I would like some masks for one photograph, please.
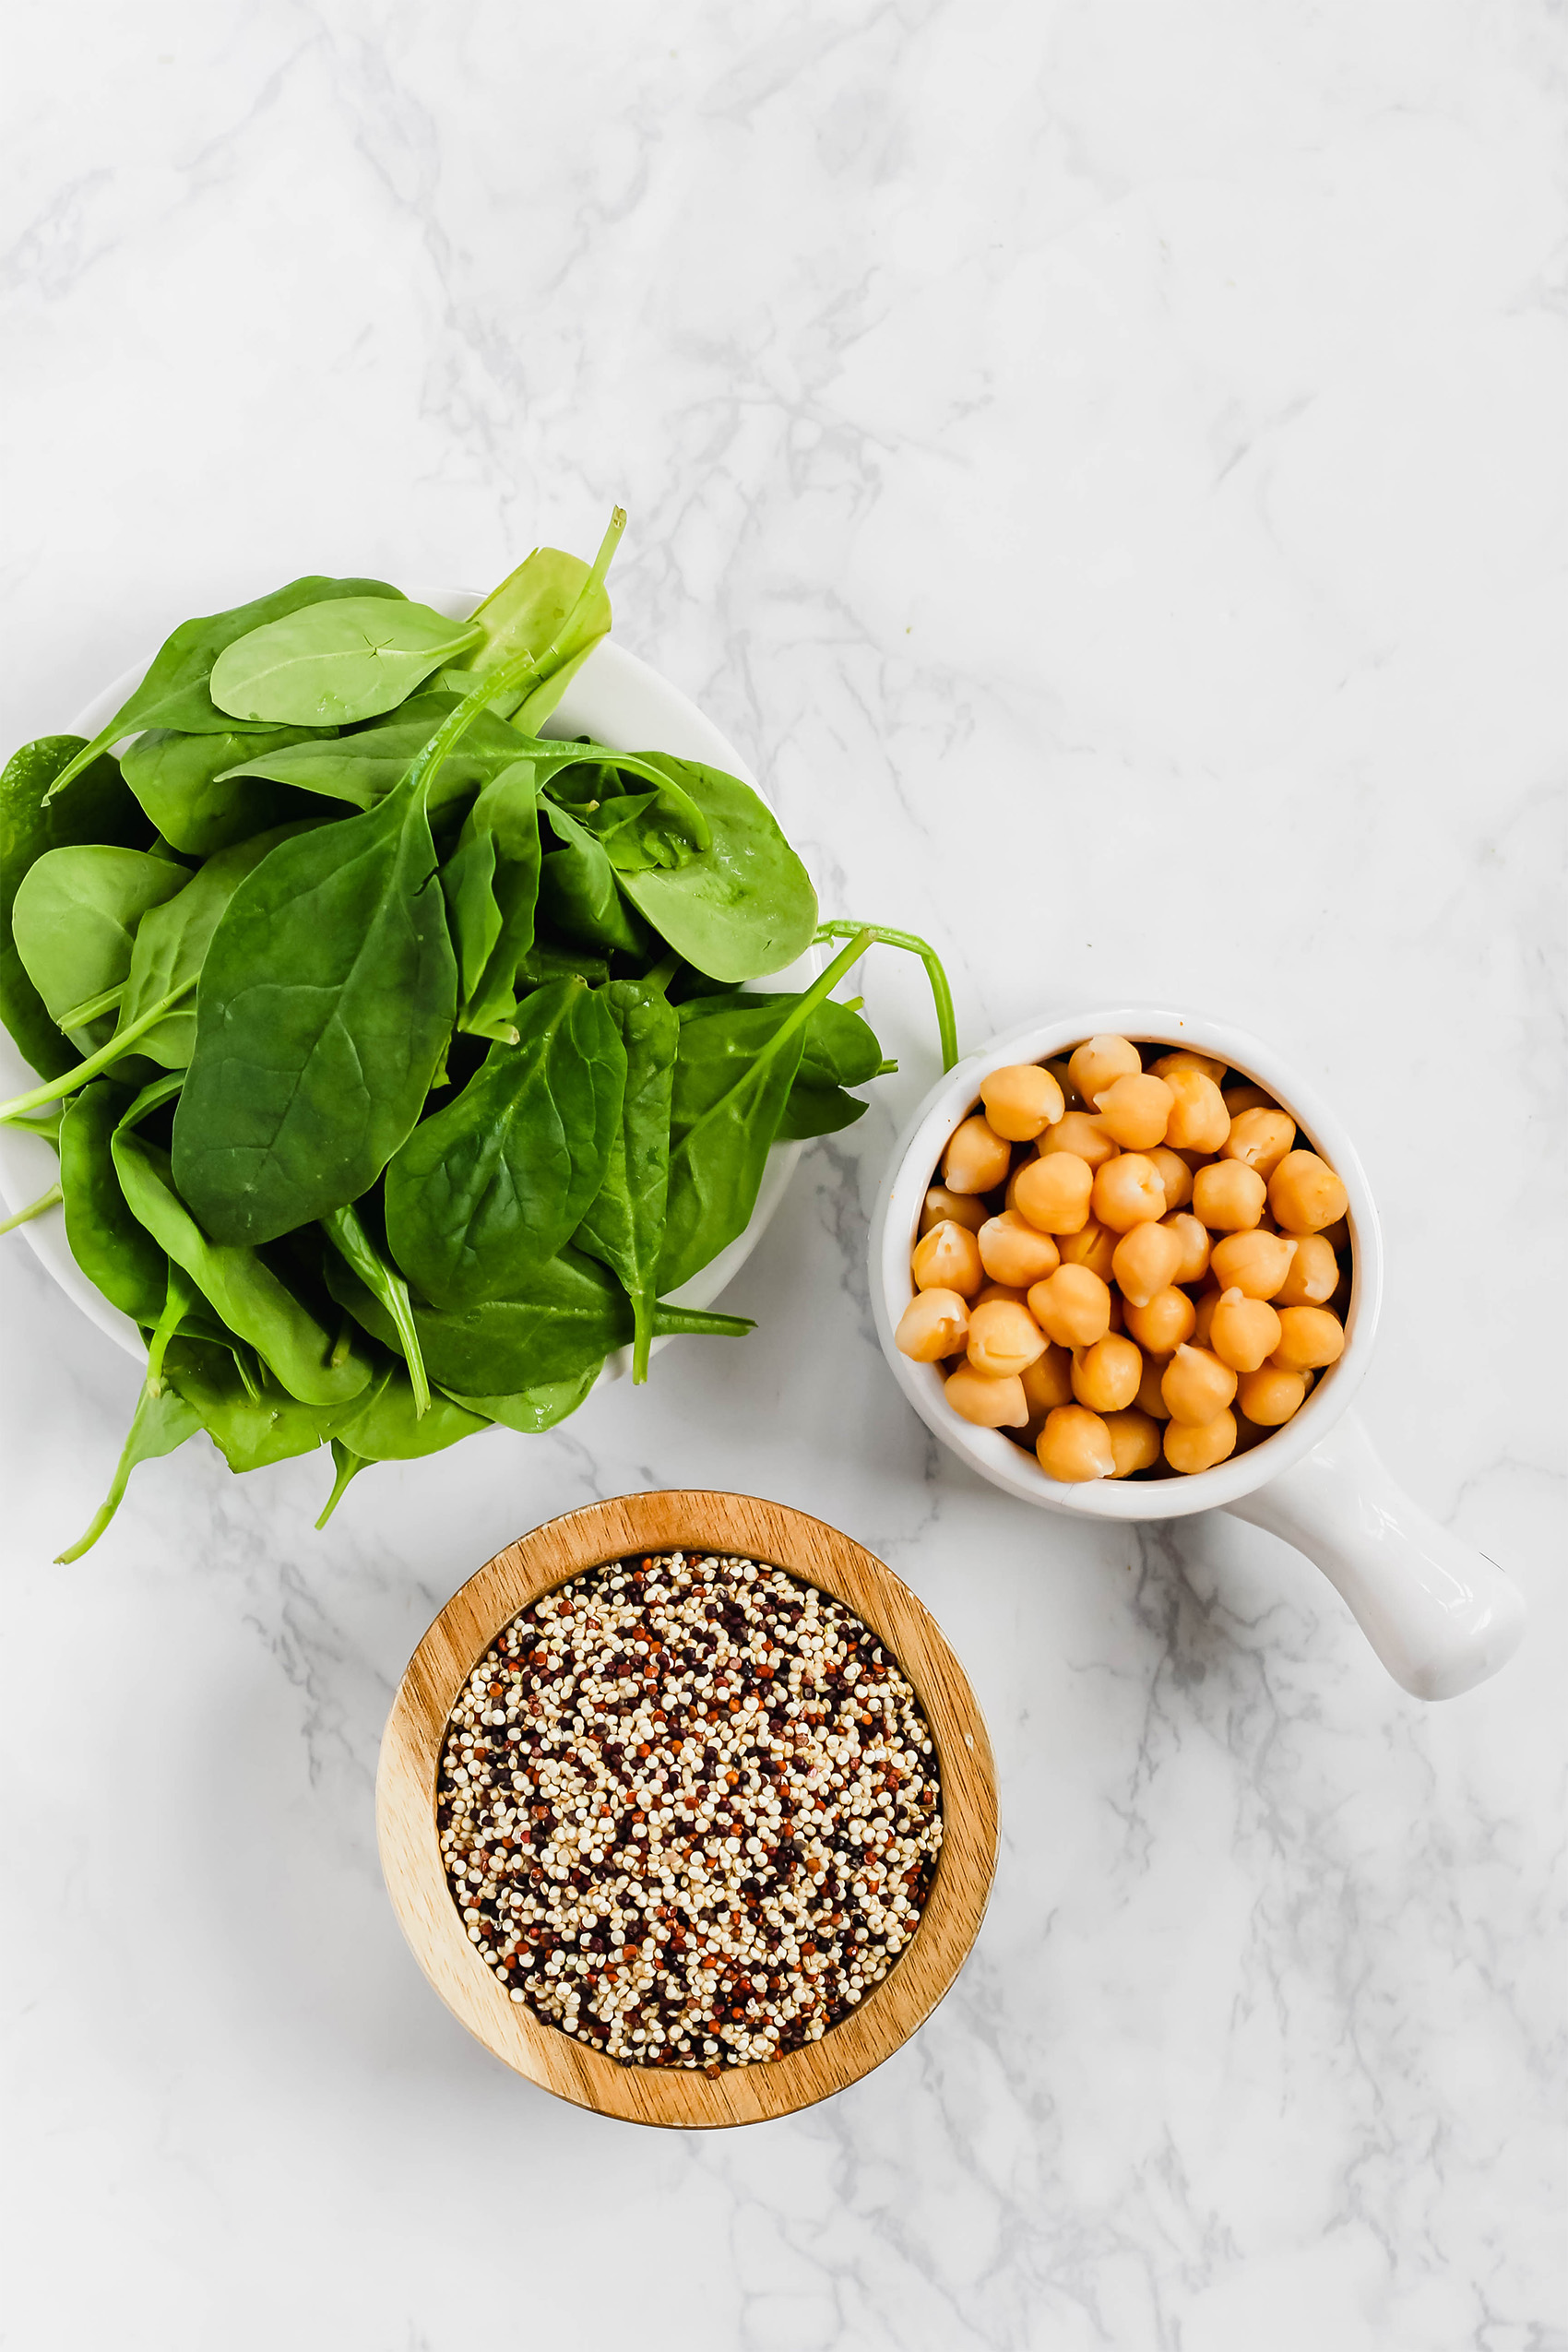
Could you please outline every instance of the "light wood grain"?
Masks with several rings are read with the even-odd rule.
[[[458,2020],[508,2066],[558,2095],[605,2114],[647,2124],[700,2129],[769,2120],[808,2106],[855,2082],[902,2045],[946,1994],[976,1938],[993,1879],[997,1837],[994,1767],[984,1726],[963,1670],[925,1607],[882,1562],[834,1528],[790,1507],[728,1493],[670,1490],[620,1498],[553,1519],[498,1554],[463,1586],[428,1630],[401,1681],[383,1737],[377,1780],[377,1823],[383,1871],[397,1915],[422,1969]],[[672,1550],[742,1557],[778,1566],[846,1603],[891,1651],[917,1693],[932,1728],[940,1772],[944,1837],[933,1882],[915,1935],[883,1981],[818,2042],[767,2062],[726,2069],[720,2075],[624,2066],[514,2003],[472,1944],[448,1888],[439,1848],[434,1800],[440,1754],[453,1704],[473,1666],[516,1613],[577,1572],[624,1556]]]

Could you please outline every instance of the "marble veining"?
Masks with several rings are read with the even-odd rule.
[[[1396,1690],[1313,1569],[1258,1529],[1220,1518],[1138,1530],[1045,1519],[977,1482],[906,1411],[878,1356],[866,1299],[866,1220],[895,1133],[936,1070],[924,976],[879,950],[856,980],[898,1069],[855,1128],[814,1148],[728,1302],[759,1321],[744,1344],[680,1342],[557,1431],[365,1474],[321,1537],[319,1461],[233,1480],[208,1448],[141,1469],[112,1536],[74,1571],[49,1566],[107,1482],[137,1376],[13,1240],[3,1243],[7,2003],[4,2320],[18,2347],[450,2352],[466,2344],[783,2352],[1563,2352],[1563,1915],[1562,1234],[1562,38],[1548,0],[1301,7],[961,0],[541,11],[257,0],[11,12],[4,160],[6,746],[56,726],[174,622],[310,567],[486,583],[540,539],[590,549],[614,497],[633,517],[613,583],[618,635],[697,699],[764,777],[835,912],[907,924],[939,944],[969,1045],[1049,1004],[1168,998],[1266,1034],[1336,1105],[1362,1151],[1388,1231],[1388,1306],[1363,1409],[1389,1467],[1526,1590],[1532,1633],[1499,1681],[1435,1710]],[[928,1600],[970,1669],[997,1747],[1004,1836],[994,1902],[969,1967],[918,2040],[848,2096],[784,2124],[688,2142],[598,2122],[515,2082],[446,2017],[401,1945],[378,1880],[371,1786],[389,1693],[432,1614],[474,1565],[538,1518],[633,1487],[730,1484],[819,1512],[881,1552]]]

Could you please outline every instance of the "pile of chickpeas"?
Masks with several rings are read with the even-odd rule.
[[[980,1106],[956,1129],[925,1200],[911,1264],[916,1293],[897,1325],[897,1344],[909,1358],[943,1366],[946,1403],[968,1422],[1006,1431],[1057,1481],[1200,1472],[1262,1441],[1297,1413],[1314,1381],[1340,1358],[1352,1276],[1345,1185],[1334,1170],[1299,1137],[1293,1116],[1261,1088],[1205,1054],[1096,1035],[1062,1060],[999,1068],[983,1081]]]

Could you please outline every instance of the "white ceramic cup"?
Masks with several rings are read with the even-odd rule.
[[[1222,1508],[1280,1537],[1311,1558],[1341,1593],[1388,1671],[1411,1693],[1429,1700],[1455,1696],[1495,1673],[1517,1647],[1525,1623],[1521,1595],[1494,1564],[1444,1530],[1403,1492],[1382,1465],[1350,1404],[1366,1371],[1376,1334],[1384,1279],[1379,1218],[1357,1153],[1329,1108],[1265,1045],[1221,1023],[1160,1007],[1122,1006],[1033,1021],[964,1060],[928,1094],[897,1143],[871,1234],[871,1292],[881,1346],[906,1396],[932,1432],[991,1482],[1035,1506],[1087,1518],[1149,1522]],[[913,1293],[909,1262],[924,1197],[950,1134],[977,1104],[983,1076],[1003,1065],[1046,1061],[1100,1033],[1194,1049],[1244,1073],[1280,1102],[1347,1185],[1354,1271],[1344,1352],[1289,1422],[1249,1451],[1199,1474],[1155,1480],[1055,1482],[1006,1434],[966,1423],[945,1403],[941,1368],[908,1359],[896,1348],[894,1331]]]

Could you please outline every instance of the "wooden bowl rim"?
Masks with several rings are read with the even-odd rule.
[[[665,1489],[593,1503],[550,1520],[504,1549],[465,1582],[431,1624],[398,1685],[382,1740],[376,1783],[377,1832],[384,1879],[401,1929],[421,1968],[457,2019],[502,2061],[548,2090],[596,2112],[650,2125],[700,2130],[768,2120],[808,2107],[858,2080],[904,2045],[950,1989],[980,1930],[994,1873],[998,1829],[994,1766],[985,1726],[963,1669],[924,1604],[884,1562],[829,1525],[789,1506],[720,1491]],[[476,1662],[517,1612],[574,1574],[620,1557],[676,1550],[771,1563],[843,1601],[872,1628],[909,1678],[931,1725],[941,1779],[944,1840],[933,1882],[914,1936],[883,1981],[819,2041],[770,2061],[725,2070],[720,2075],[625,2066],[539,2019],[527,2003],[514,2003],[476,1951],[449,1892],[439,1849],[434,1797],[441,1745],[455,1698]]]

